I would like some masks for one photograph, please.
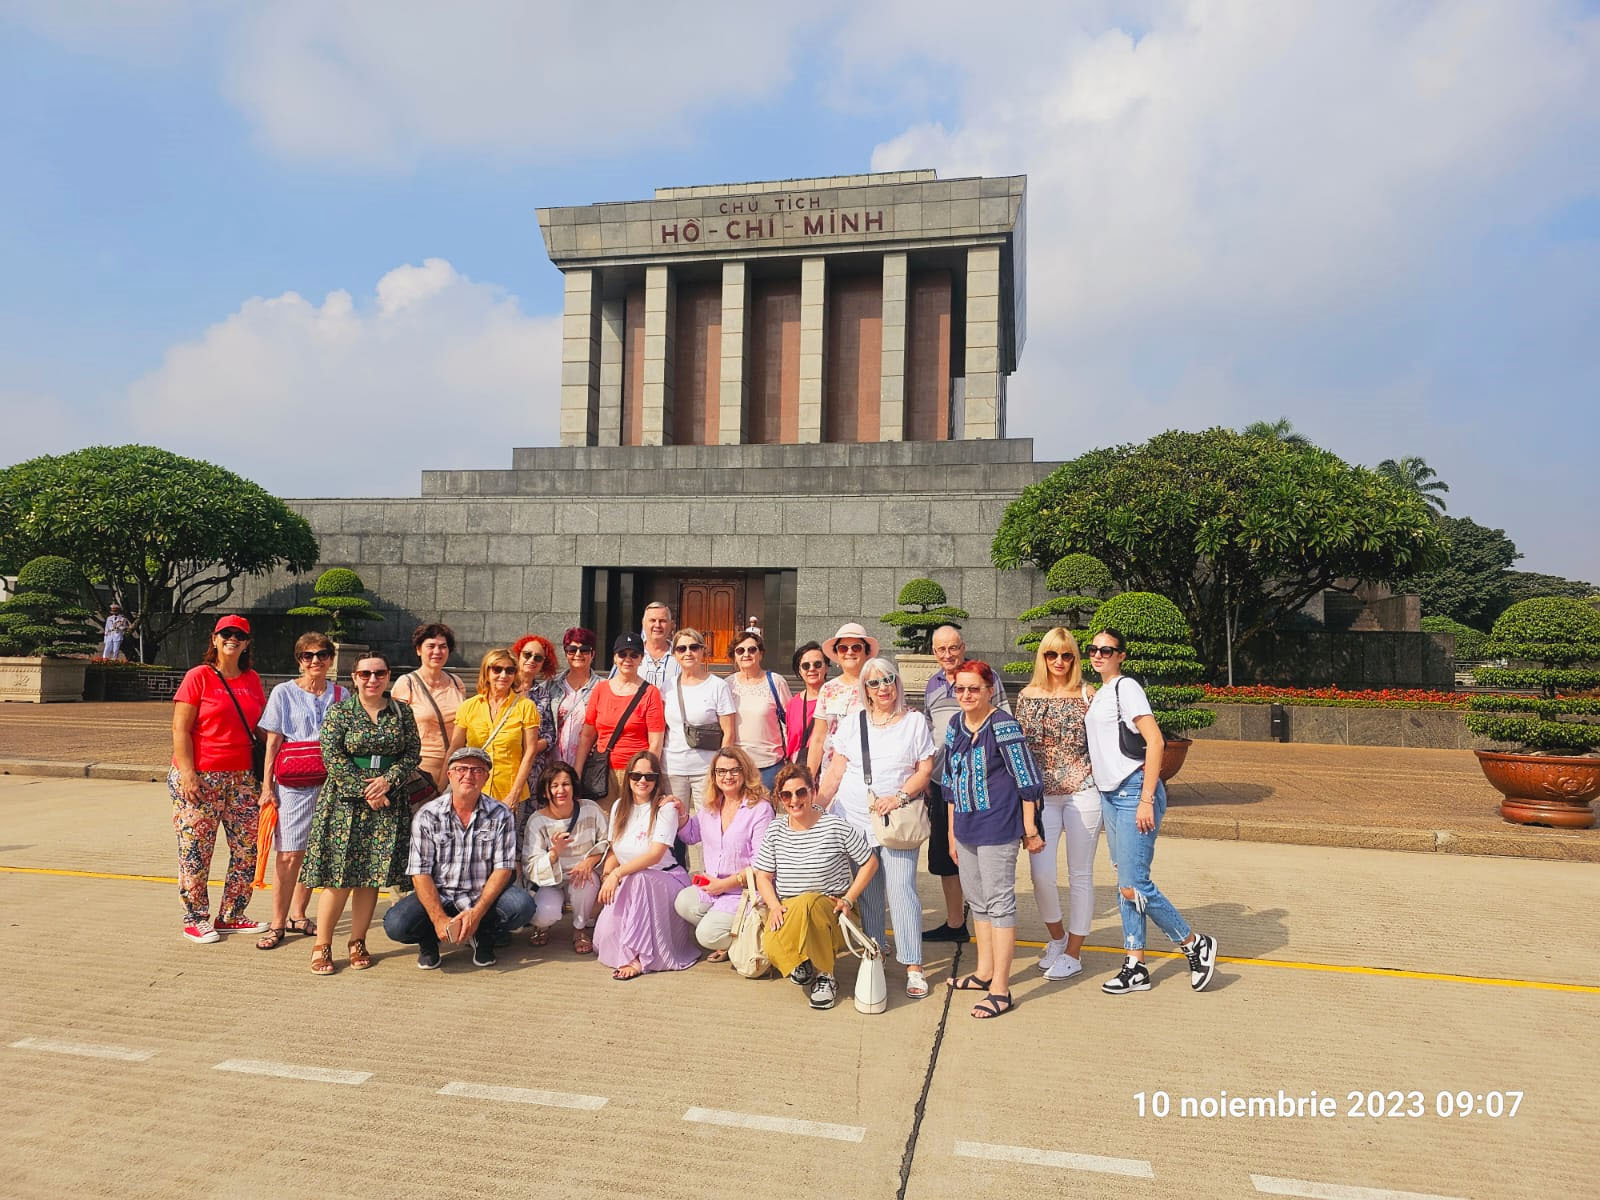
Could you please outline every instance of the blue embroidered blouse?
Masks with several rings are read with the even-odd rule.
[[[945,738],[945,762],[941,784],[946,801],[954,807],[954,832],[958,841],[972,846],[1020,843],[1023,834],[1022,801],[1039,802],[1043,795],[1043,778],[1026,743],[1022,727],[1008,714],[996,708],[974,735],[968,731],[961,716],[950,722]]]

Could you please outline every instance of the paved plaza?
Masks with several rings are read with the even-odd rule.
[[[243,935],[202,947],[179,938],[169,798],[148,782],[0,775],[0,949],[11,963],[0,998],[6,1137],[0,1157],[5,1196],[567,1196],[601,1189],[638,1196],[1162,1196],[1509,1197],[1595,1194],[1591,1089],[1600,1072],[1600,869],[1584,863],[1174,838],[1162,841],[1155,876],[1195,924],[1219,937],[1223,958],[1212,990],[1193,995],[1181,959],[1153,958],[1155,990],[1116,999],[1098,991],[1116,963],[1120,931],[1103,847],[1085,976],[1047,984],[1033,968],[1043,935],[1024,874],[1014,1014],[981,1024],[941,993],[911,1002],[892,967],[888,1013],[812,1012],[786,981],[749,982],[710,964],[623,984],[569,950],[562,932],[538,950],[519,937],[493,968],[476,969],[457,951],[439,972],[416,971],[413,952],[373,932],[374,970],[313,978],[305,938],[263,954]],[[1303,1107],[1313,1093],[1333,1102],[1335,1116],[1262,1116],[1261,1097]],[[1184,1116],[1234,1099],[1255,1099],[1256,1116]],[[1509,1115],[1441,1116],[1458,1093]],[[1389,1117],[1349,1115],[1372,1092]],[[925,878],[922,899],[931,924],[937,895]],[[936,979],[949,970],[948,949],[928,967]]]

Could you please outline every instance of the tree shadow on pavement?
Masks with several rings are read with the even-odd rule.
[[[1188,810],[1200,810],[1210,806],[1254,804],[1268,799],[1276,794],[1277,788],[1257,783],[1212,781],[1196,784],[1190,784],[1174,781],[1167,785],[1169,790],[1169,809]]]

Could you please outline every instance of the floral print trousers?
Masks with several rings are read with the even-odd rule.
[[[199,772],[199,795],[193,803],[183,800],[178,789],[178,774],[175,768],[168,774],[168,786],[174,802],[173,821],[179,848],[179,885],[186,926],[210,920],[208,879],[219,823],[229,846],[229,860],[219,918],[225,921],[242,920],[252,893],[256,865],[259,814],[258,787],[250,771]]]

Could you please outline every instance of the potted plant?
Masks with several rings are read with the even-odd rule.
[[[1018,621],[1033,626],[1030,630],[1018,637],[1016,645],[1030,652],[1036,652],[1044,634],[1057,625],[1076,631],[1082,630],[1102,602],[1101,597],[1112,590],[1114,582],[1107,567],[1098,559],[1088,554],[1072,553],[1058,560],[1046,574],[1046,586],[1050,591],[1064,593],[1019,614]],[[1006,663],[1002,670],[1011,675],[1031,675],[1035,661],[1031,658]]]
[[[81,603],[87,587],[82,573],[70,560],[57,556],[41,556],[28,561],[18,574],[16,592],[0,606],[0,662],[0,700],[18,700],[36,703],[83,700],[86,662],[101,644],[92,623],[92,613]]]
[[[313,597],[308,603],[288,610],[289,615],[320,618],[327,623],[327,633],[335,647],[334,677],[347,677],[356,664],[371,648],[359,641],[361,625],[367,621],[382,619],[365,595],[364,583],[356,571],[346,568],[330,568],[319,575],[313,587]]]
[[[896,598],[901,609],[881,616],[880,620],[894,628],[897,634],[894,644],[906,652],[895,657],[906,696],[920,696],[939,665],[931,652],[932,634],[938,627],[948,624],[960,628],[960,622],[970,617],[966,610],[948,605],[948,598],[942,586],[930,579],[916,578],[904,585]]]
[[[1205,695],[1196,682],[1205,671],[1193,648],[1191,632],[1180,610],[1172,601],[1153,592],[1126,592],[1100,603],[1088,626],[1089,637],[1109,627],[1119,630],[1126,637],[1129,651],[1122,670],[1144,686],[1157,723],[1166,742],[1160,777],[1167,781],[1178,773],[1193,742],[1183,734],[1215,723],[1215,711],[1191,706]]]
[[[1485,653],[1514,660],[1512,667],[1476,669],[1476,680],[1487,687],[1538,688],[1538,696],[1474,696],[1465,722],[1471,733],[1516,747],[1512,752],[1474,751],[1490,783],[1503,794],[1500,812],[1508,822],[1586,829],[1596,823],[1590,803],[1600,792],[1600,727],[1592,719],[1600,715],[1600,699],[1563,696],[1560,692],[1600,688],[1600,612],[1577,598],[1539,597],[1514,603],[1495,621]],[[1540,666],[1518,666],[1516,660]]]

